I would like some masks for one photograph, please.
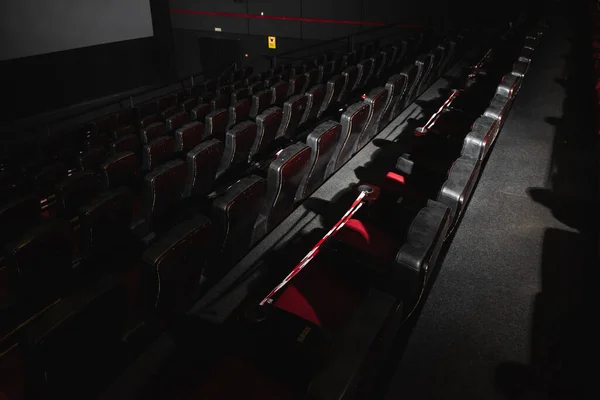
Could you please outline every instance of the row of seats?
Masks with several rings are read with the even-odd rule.
[[[131,236],[130,227],[138,238],[150,232],[157,233],[141,256],[140,292],[151,308],[171,312],[184,311],[204,280],[220,273],[216,269],[232,264],[241,258],[251,246],[285,218],[301,200],[305,198],[385,125],[377,114],[397,105],[390,95],[377,101],[367,98],[363,103],[349,107],[342,117],[341,124],[331,120],[318,121],[326,114],[311,110],[317,121],[303,142],[290,143],[292,135],[280,134],[282,123],[268,123],[276,118],[250,118],[239,123],[237,107],[228,110],[225,131],[221,129],[223,119],[214,118],[220,110],[210,111],[204,118],[205,123],[192,121],[190,112],[182,111],[194,102],[182,95],[174,95],[170,101],[157,100],[155,105],[129,110],[94,122],[70,135],[71,144],[79,155],[77,168],[55,164],[41,168],[48,177],[39,181],[58,182],[39,189],[25,214],[38,226],[48,226],[42,234],[32,231],[26,232],[36,240],[26,240],[26,245],[17,245],[23,256],[18,265],[31,270],[32,288],[46,285],[54,291],[61,275],[36,274],[47,254],[54,254],[67,271],[74,265],[74,249],[86,243],[98,254],[111,253],[113,244],[137,242]],[[259,135],[261,120],[264,130],[276,131],[274,136],[288,139],[273,160],[266,154],[267,171],[257,169],[219,191],[212,182],[238,160],[244,163],[256,147],[255,155],[261,153],[265,135]],[[286,127],[305,117],[303,107],[293,107],[298,95],[288,90],[285,95],[293,95],[278,111],[279,116],[289,115],[291,120]],[[406,93],[415,96],[428,85],[416,77],[406,86],[419,88],[396,94],[395,100],[408,103]],[[227,90],[207,81],[200,85],[204,94],[219,90],[219,96],[226,95]],[[44,217],[40,217],[38,196],[48,194]],[[20,287],[30,285],[24,274],[14,281],[19,283],[17,293],[28,293]],[[9,251],[8,270],[21,270],[13,260],[17,257]],[[360,88],[344,80],[348,95]],[[248,153],[234,151],[244,142]],[[113,228],[121,230],[126,240],[113,232]],[[208,205],[189,204],[203,199]],[[174,215],[189,209],[180,219]],[[365,138],[363,132],[370,124],[371,128]],[[144,229],[138,229],[140,219],[144,221]],[[341,97],[332,95],[338,105]],[[322,110],[316,98],[315,109]],[[12,219],[13,213],[0,213]],[[356,144],[355,138],[360,138],[362,145]],[[250,141],[254,128],[257,133]],[[388,121],[395,115],[390,111]],[[18,225],[13,218],[12,226]]]
[[[293,266],[304,253],[288,257],[304,236],[311,237],[306,231],[277,244],[276,254],[263,254],[258,262],[254,253],[251,262],[240,264],[194,307],[196,316],[227,331],[231,329],[244,332],[249,324],[258,352],[285,351],[286,345],[280,341],[259,339],[269,337],[269,327],[296,322],[302,327],[307,325],[318,335],[321,326],[339,342],[349,337],[355,346],[363,346],[363,329],[339,332],[336,328],[342,323],[346,326],[349,321],[340,322],[339,313],[346,313],[344,302],[353,302],[337,290],[347,277],[349,281],[360,280],[377,283],[375,291],[396,296],[400,292],[401,304],[382,316],[387,321],[410,315],[435,267],[436,261],[444,243],[455,225],[476,181],[467,153],[481,164],[522,81],[518,71],[526,67],[518,62],[513,66],[512,73],[503,77],[501,84],[496,86],[505,71],[497,70],[498,54],[494,54],[493,61],[486,57],[472,70],[464,88],[452,90],[440,108],[416,130],[400,133],[399,142],[387,144],[392,150],[409,148],[398,159],[395,173],[383,171],[384,175],[396,184],[397,195],[391,194],[392,184],[374,190],[379,196],[374,205],[370,202],[343,227],[335,237],[351,247],[337,247],[328,266],[317,257],[312,268],[308,267],[272,299],[273,309],[259,315],[260,324],[254,324],[255,308],[261,292],[268,293],[269,282],[262,286],[255,281],[279,282],[277,278],[270,279],[271,267],[279,277],[282,265]],[[337,383],[341,386],[340,393],[345,394],[348,379],[357,379],[356,372],[361,366],[341,348],[335,342],[324,357],[319,359],[321,366],[309,386],[310,397],[331,396]],[[349,121],[337,144],[334,160],[342,154],[346,142],[351,137],[352,123],[363,117],[359,106],[351,105],[343,115]],[[424,194],[425,199],[434,197],[425,203],[412,201],[409,189],[420,190],[424,185],[436,189]],[[241,356],[252,366],[256,358],[245,353]],[[375,153],[370,168],[378,164],[381,153]],[[479,112],[481,98],[491,106]],[[398,287],[395,275],[401,275],[404,286]],[[319,252],[321,256],[337,244],[330,243],[327,248]],[[494,119],[488,115],[490,109],[499,111]],[[386,328],[400,325],[400,321],[390,321]],[[376,335],[378,348],[384,345],[380,336]],[[383,213],[378,209],[382,203],[389,204]],[[436,182],[417,185],[430,177]],[[267,377],[279,382],[279,377],[267,373]],[[388,293],[384,281],[392,279]],[[356,189],[350,189],[352,200],[356,198]],[[378,226],[374,229],[367,224],[375,220]],[[336,216],[322,215],[326,219],[337,220]],[[382,268],[373,267],[383,258]],[[363,318],[365,309],[359,309],[358,314]],[[485,139],[476,142],[475,138],[482,135]],[[302,319],[297,321],[289,314],[294,314]],[[364,127],[358,129],[357,136],[364,132]],[[376,278],[363,271],[370,269]],[[313,242],[306,245],[307,250],[314,246]],[[208,379],[219,381],[212,374]],[[293,353],[286,357],[296,360]],[[429,175],[417,175],[420,170]],[[533,43],[539,38],[536,31]],[[339,193],[333,199],[344,197]],[[360,258],[354,264],[353,256]],[[333,269],[334,277],[327,275]],[[333,292],[336,302],[331,302]],[[387,244],[392,250],[385,250]]]
[[[351,115],[341,118],[346,127],[333,124],[321,127],[307,141],[316,145],[328,144],[325,154],[337,153],[342,155],[331,158],[335,161],[326,163],[329,171],[323,169],[325,163],[317,156],[324,154],[320,149],[316,149],[314,158],[311,162],[310,173],[303,179],[295,178],[288,165],[295,165],[296,176],[305,168],[311,153],[305,145],[301,148],[291,146],[294,152],[288,156],[294,163],[286,161],[288,153],[284,152],[276,161],[282,165],[274,165],[273,181],[278,182],[277,174],[290,174],[292,185],[295,189],[301,184],[298,197],[295,191],[286,198],[279,196],[275,200],[266,202],[269,206],[263,208],[253,231],[251,243],[256,241],[281,221],[291,210],[295,201],[300,199],[316,187],[348,158],[348,150],[355,146],[347,146],[348,140],[357,131],[350,131],[349,126],[353,125],[362,127],[361,122],[354,123],[355,118],[365,119],[366,113],[363,105],[363,112],[355,114],[354,110],[350,110]],[[207,141],[193,154],[187,153],[188,164],[187,171],[182,161],[178,160],[166,163],[146,176],[142,196],[141,215],[146,224],[144,231],[152,231],[156,225],[156,220],[163,216],[168,209],[174,206],[182,196],[191,195],[198,182],[205,182],[214,176],[215,157],[206,156],[220,153],[218,142]],[[104,186],[109,189],[117,188],[136,177],[134,152],[119,153],[102,165]],[[74,201],[70,199],[70,214],[80,206],[84,197],[92,193],[93,180],[92,175],[84,172],[69,178],[64,187],[78,198]],[[148,152],[147,161],[143,163],[147,170],[151,170],[163,160],[171,147],[163,143],[170,143],[169,137],[162,137],[158,143],[148,140],[149,130],[143,128],[141,137],[154,144]],[[91,125],[97,134],[110,125],[104,119],[101,123],[96,122]],[[341,134],[344,139],[338,141],[339,145],[334,149],[332,139]],[[214,170],[198,164],[197,160],[211,164]],[[144,111],[138,111],[143,127]],[[278,193],[280,189],[275,186],[270,193]],[[198,176],[198,170],[205,175]],[[241,255],[247,249],[241,248]],[[296,156],[299,152],[304,156]],[[221,230],[229,231],[228,227]],[[209,188],[210,184],[202,187]],[[239,188],[234,187],[233,192]],[[225,242],[224,247],[229,247]]]

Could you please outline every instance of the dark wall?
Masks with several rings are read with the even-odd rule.
[[[5,103],[0,112],[0,124],[4,124],[27,116],[67,106],[76,103],[128,90],[141,86],[166,81],[174,75],[175,65],[171,56],[172,48],[171,25],[168,0],[150,0],[152,11],[154,37],[131,40],[34,56],[0,62],[0,71],[2,92],[9,94],[10,101]]]
[[[421,24],[440,28],[457,23],[464,25],[484,26],[491,23],[497,23],[523,10],[524,6],[529,0],[507,0],[492,6],[489,2],[470,0],[284,0],[242,0],[238,3],[231,0],[170,0],[172,23],[174,28],[208,31],[214,31],[215,27],[221,28],[222,32],[324,40],[352,34],[371,27],[368,23],[392,23]],[[282,16],[296,18],[315,18],[342,21],[363,21],[365,25],[355,24],[286,21],[246,18],[217,15],[202,15],[193,12],[210,12],[260,15],[261,11],[266,16]]]
[[[182,78],[204,71],[203,59],[207,50],[200,41],[208,37],[217,40],[222,39],[222,46],[231,46],[230,40],[239,42],[234,46],[239,53],[239,60],[244,65],[252,66],[257,71],[264,71],[270,68],[270,60],[262,56],[273,52],[267,48],[267,38],[262,35],[253,35],[230,33],[207,32],[190,29],[173,29],[174,54],[176,58],[178,75]],[[319,43],[319,40],[300,39],[280,37],[277,40],[277,50],[282,52],[294,50],[301,47]],[[220,60],[222,65],[226,64],[224,60]]]

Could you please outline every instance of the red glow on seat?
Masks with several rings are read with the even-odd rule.
[[[370,236],[366,226],[360,221],[355,219],[351,219],[346,225],[347,228],[359,234],[365,242],[365,243],[369,244],[370,242]]]
[[[367,98],[366,97],[366,94],[364,94],[360,97],[363,99]]]
[[[352,218],[338,233],[337,237],[341,240],[357,249],[361,250],[378,258],[386,260],[394,258],[398,249],[398,243],[396,239],[390,235],[374,227]]]
[[[282,294],[277,299],[274,303],[275,306],[294,314],[315,324],[320,326],[321,323],[314,309],[308,301],[298,290],[294,285],[290,284]]]
[[[397,182],[403,184],[405,184],[405,180],[404,176],[398,174],[393,172],[389,172],[386,174],[386,178]]]

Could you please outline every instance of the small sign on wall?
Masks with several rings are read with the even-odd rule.
[[[268,48],[271,49],[276,49],[276,37],[274,36],[269,36],[268,39]]]

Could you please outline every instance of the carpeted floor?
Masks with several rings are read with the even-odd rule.
[[[523,87],[503,128],[456,234],[391,382],[386,399],[571,399],[587,397],[591,393],[585,391],[586,358],[591,356],[590,345],[595,342],[591,329],[597,318],[596,296],[588,290],[591,282],[597,280],[595,248],[598,220],[594,201],[597,171],[594,152],[596,136],[590,128],[592,100],[589,95],[587,76],[584,32],[560,16],[549,18],[550,27],[539,46]]]

